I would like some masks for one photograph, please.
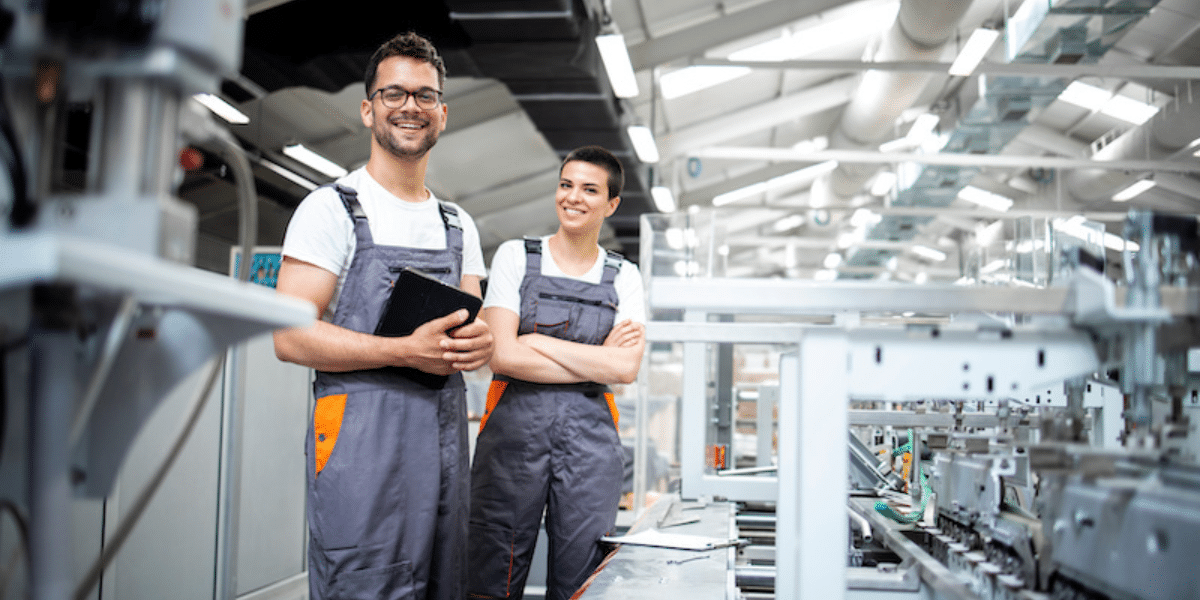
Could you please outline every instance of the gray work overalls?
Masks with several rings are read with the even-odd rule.
[[[521,598],[544,510],[548,540],[547,600],[566,600],[584,583],[604,557],[598,539],[613,530],[623,481],[623,456],[616,426],[617,412],[610,387],[595,383],[565,384],[538,384],[497,376],[489,388],[486,411],[482,419],[472,467],[468,598]],[[538,332],[571,341],[600,346],[614,326],[618,297],[613,283],[621,265],[621,256],[609,253],[600,285],[541,274],[541,239],[526,239],[526,271],[520,288],[521,306],[519,334]]]
[[[337,373],[317,372],[314,388],[315,406],[306,442],[308,497],[310,599],[431,599],[462,600],[469,476],[464,384],[461,374],[452,374],[438,390],[416,383],[394,368]],[[463,236],[454,207],[439,203],[447,237],[447,249],[438,250],[376,245],[354,190],[338,185],[338,192],[353,221],[357,244],[332,323],[356,331],[373,333],[398,272],[405,266],[416,267],[456,287],[461,279]]]

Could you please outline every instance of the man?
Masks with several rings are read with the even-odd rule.
[[[318,188],[297,207],[285,237],[277,291],[313,302],[323,319],[310,328],[280,330],[274,336],[277,357],[317,369],[314,387],[315,407],[306,442],[308,493],[310,599],[461,599],[466,546],[469,467],[464,386],[460,371],[476,369],[490,360],[493,344],[489,327],[480,319],[464,326],[466,310],[427,322],[405,337],[372,336],[400,268],[413,266],[479,297],[484,268],[477,230],[469,215],[453,204],[438,201],[424,185],[429,152],[445,127],[448,111],[442,100],[445,64],[430,42],[414,33],[398,35],[378,48],[367,68],[360,118],[372,134],[369,162],[329,187]],[[427,374],[414,378],[411,368]]]

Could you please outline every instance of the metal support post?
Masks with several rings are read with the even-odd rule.
[[[779,491],[777,509],[776,598],[792,600],[814,598],[841,600],[846,594],[846,557],[843,549],[848,547],[848,517],[846,511],[848,465],[846,432],[848,428],[848,371],[849,343],[843,331],[814,329],[804,333],[797,354],[786,354],[780,358],[781,399],[780,413]]]
[[[70,517],[71,512],[70,455],[69,434],[73,408],[78,397],[78,379],[71,375],[77,371],[77,340],[73,325],[75,314],[74,288],[67,286],[44,286],[33,291],[35,322],[31,337],[30,418],[28,499],[30,515],[30,597],[34,600],[65,600],[70,597],[73,584]]]

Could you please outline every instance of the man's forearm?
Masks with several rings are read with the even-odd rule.
[[[395,359],[384,350],[386,339],[372,335],[354,331],[322,321],[317,321],[314,325],[304,328],[293,328],[277,330],[274,334],[276,354],[279,359],[328,372],[341,372],[379,368],[392,365]]]

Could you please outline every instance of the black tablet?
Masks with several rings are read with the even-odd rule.
[[[375,335],[394,337],[410,335],[419,326],[431,320],[446,316],[460,309],[468,309],[469,315],[464,325],[473,321],[481,308],[482,300],[475,296],[414,268],[406,267],[400,272],[376,329]]]
[[[481,308],[482,299],[414,268],[404,267],[398,276],[375,331],[376,335],[394,337],[410,335],[418,327],[430,321],[450,314],[460,309],[467,309],[469,314],[464,325],[473,321]],[[429,387],[441,387],[448,377],[426,373],[413,368],[397,368],[406,376]]]

